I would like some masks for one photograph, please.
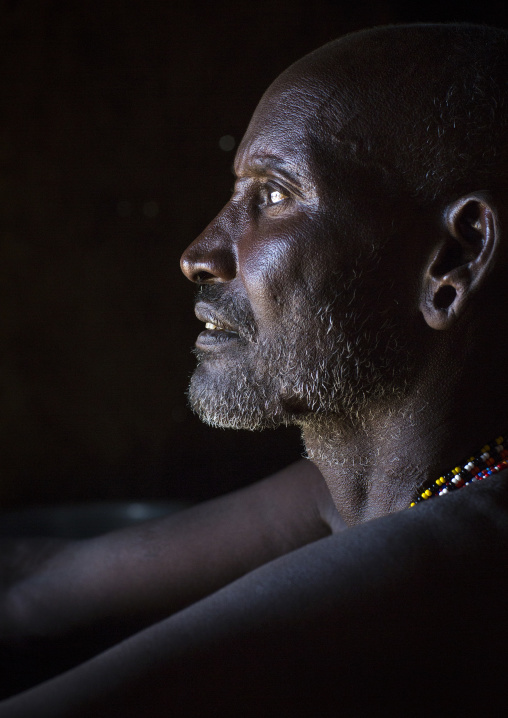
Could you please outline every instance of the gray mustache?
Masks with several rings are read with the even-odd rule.
[[[205,302],[217,316],[222,318],[237,329],[239,335],[244,338],[253,341],[256,335],[256,325],[251,308],[246,298],[231,293],[230,289],[224,284],[201,285],[196,296],[196,302]]]

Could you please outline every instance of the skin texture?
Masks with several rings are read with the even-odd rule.
[[[503,393],[501,364],[487,374],[477,360],[477,348],[487,341],[485,307],[502,322],[502,298],[483,282],[493,270],[499,282],[507,262],[499,238],[501,192],[486,191],[469,180],[443,178],[440,196],[432,198],[433,186],[422,187],[421,166],[413,167],[409,150],[424,143],[421,117],[429,114],[429,99],[414,78],[414,65],[390,75],[390,68],[409,49],[431,73],[448,60],[438,28],[431,38],[422,29],[405,29],[404,37],[395,29],[357,35],[325,47],[294,65],[276,81],[261,100],[238,151],[235,164],[237,182],[230,202],[181,257],[185,274],[204,288],[196,313],[204,320],[217,315],[222,323],[241,305],[232,326],[240,329],[240,340],[216,341],[207,333],[197,341],[201,363],[193,378],[189,397],[204,418],[221,425],[253,428],[280,423],[300,423],[308,452],[326,479],[339,513],[351,525],[407,506],[422,482],[444,471],[477,444],[478,419],[489,437],[504,423],[504,404],[476,407],[474,422],[468,415],[473,386],[481,386],[484,394]],[[448,149],[447,127],[457,115],[456,108],[436,118],[436,165]],[[434,78],[432,90],[446,96],[451,83],[446,67]],[[408,108],[393,104],[393,95],[403,88]],[[357,71],[357,56],[370,60],[368,74]],[[398,135],[393,133],[401,114],[410,125]],[[459,70],[469,48],[465,47],[452,69]],[[490,186],[495,187],[503,168],[498,165]],[[506,355],[506,341],[502,338],[497,350]],[[354,66],[355,92],[350,90]]]
[[[507,341],[502,330],[506,306],[505,155],[498,129],[507,121],[501,96],[508,56],[504,33],[462,26],[415,26],[380,29],[349,36],[308,56],[280,76],[262,99],[237,153],[235,193],[224,209],[182,256],[182,269],[201,289],[196,308],[199,318],[214,325],[197,338],[199,364],[189,394],[204,419],[231,426],[298,423],[310,457],[258,484],[176,516],[92,540],[60,544],[15,542],[4,565],[0,612],[8,667],[25,659],[33,642],[50,656],[54,646],[80,646],[80,655],[64,653],[58,676],[0,703],[0,718],[86,716],[291,716],[392,714],[408,716],[501,714],[505,707],[507,556],[508,544],[508,472],[405,511],[419,484],[440,475],[505,428]]]

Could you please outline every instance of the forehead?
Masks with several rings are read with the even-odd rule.
[[[315,116],[323,100],[318,88],[311,78],[287,76],[285,72],[265,93],[254,113],[237,153],[235,161],[235,170],[239,176],[250,172],[262,174],[267,167],[306,178],[312,172],[313,146],[310,119]]]

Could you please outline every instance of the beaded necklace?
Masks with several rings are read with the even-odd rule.
[[[468,459],[461,465],[457,466],[439,478],[429,487],[420,489],[416,498],[411,502],[410,508],[420,502],[436,496],[440,496],[456,490],[474,482],[479,481],[508,467],[508,448],[505,448],[505,437],[500,436],[487,444],[476,454]]]

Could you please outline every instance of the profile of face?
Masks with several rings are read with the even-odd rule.
[[[189,387],[189,402],[204,421],[220,427],[257,429],[295,423],[303,426],[314,418],[332,416],[354,424],[368,405],[399,393],[406,384],[409,364],[409,335],[414,332],[414,311],[409,280],[401,280],[395,262],[404,262],[395,235],[391,204],[386,198],[374,199],[379,191],[376,173],[355,162],[348,153],[334,155],[334,170],[331,174],[323,154],[331,155],[326,136],[315,127],[316,113],[324,98],[313,73],[300,64],[280,77],[262,98],[238,150],[235,162],[236,184],[230,201],[199,237],[184,252],[180,265],[188,278],[200,285],[195,315],[206,324],[195,345],[198,364]]]

